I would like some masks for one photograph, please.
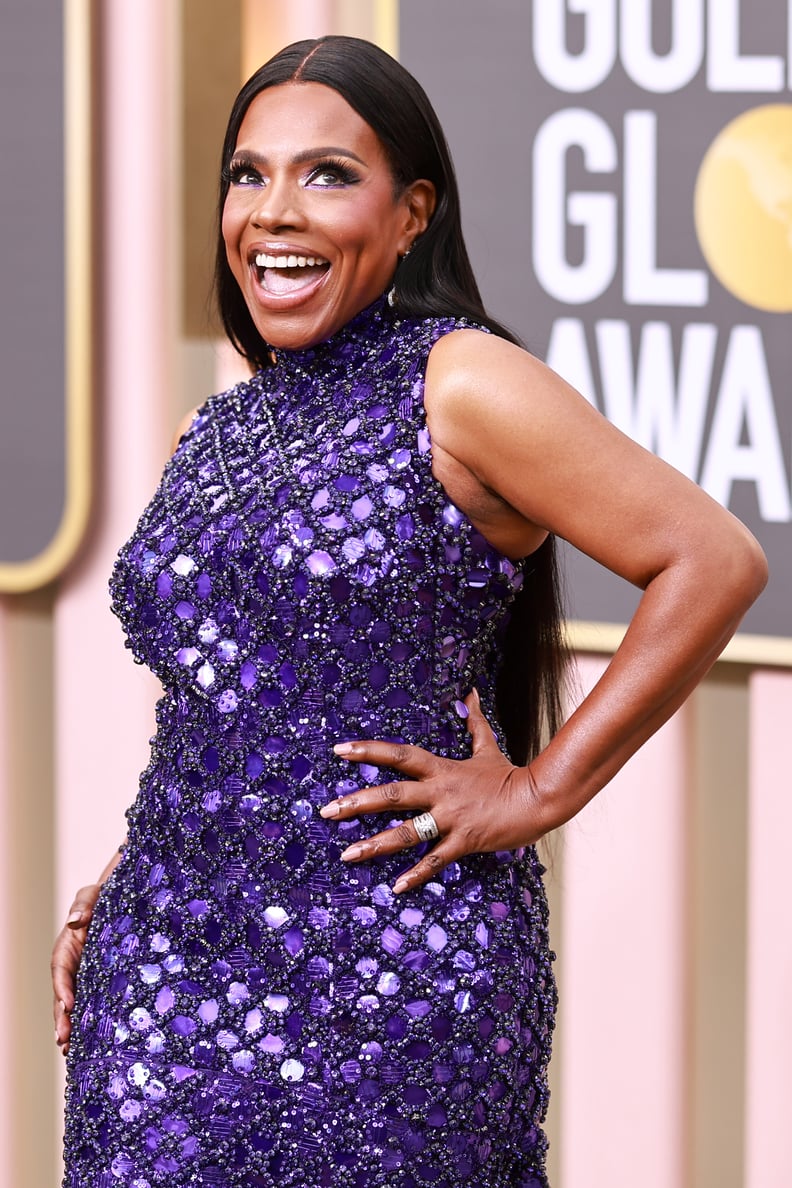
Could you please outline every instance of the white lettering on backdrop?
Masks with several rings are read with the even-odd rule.
[[[665,93],[683,89],[706,64],[708,89],[713,92],[742,92],[777,93],[792,85],[792,53],[785,85],[785,60],[777,54],[744,54],[740,47],[740,23],[743,3],[739,0],[671,0],[671,46],[667,53],[657,55],[652,45],[652,20],[655,0],[541,0],[535,0],[533,7],[533,38],[535,61],[545,80],[558,90],[573,94],[593,90],[607,79],[619,60],[627,76],[646,92]],[[567,15],[580,15],[584,42],[581,52],[570,52],[566,40]],[[706,42],[704,35],[705,14],[707,29]]]
[[[683,329],[679,365],[676,369],[670,325],[654,320],[643,325],[636,359],[633,353],[629,324],[623,320],[603,319],[594,323],[593,357],[601,383],[601,410],[618,428],[693,479],[727,507],[734,481],[743,480],[755,484],[761,518],[767,522],[792,521],[792,500],[761,334],[757,326],[742,325],[732,328],[720,377],[714,373],[718,328],[712,324],[690,323]],[[578,318],[559,318],[554,323],[545,361],[597,407],[598,403],[585,324]],[[712,401],[713,413],[709,439],[705,441],[706,414]]]
[[[600,86],[619,63],[631,81],[647,93],[667,94],[684,88],[703,70],[709,92],[778,93],[788,84],[785,60],[775,52],[743,54],[740,43],[741,0],[671,0],[669,47],[663,54],[653,48],[653,0],[542,0],[533,4],[534,56],[541,75],[558,91],[578,96],[576,104],[553,112],[539,127],[532,148],[532,248],[535,276],[549,297],[572,307],[598,301],[619,279],[625,307],[703,309],[709,302],[710,276],[704,268],[664,267],[658,235],[658,203],[666,173],[659,158],[658,111],[638,108],[624,112],[615,128],[602,113],[581,104],[579,96]],[[760,519],[769,523],[792,522],[792,492],[762,332],[757,325],[722,326],[699,320],[677,328],[676,350],[671,325],[654,317],[637,329],[626,319],[596,316],[592,320],[559,316],[552,327],[546,356],[548,364],[567,378],[619,428],[697,481],[727,507],[737,481],[754,485]],[[569,18],[576,21],[575,53],[566,44]],[[787,0],[789,39],[792,46],[792,0]]]

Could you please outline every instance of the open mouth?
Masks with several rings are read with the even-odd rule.
[[[295,293],[317,282],[330,269],[329,261],[317,256],[279,255],[271,255],[260,253],[253,258],[258,282],[265,291],[275,296],[283,296]]]

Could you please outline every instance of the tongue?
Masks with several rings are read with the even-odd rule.
[[[319,277],[326,269],[326,265],[317,265],[291,268],[265,268],[262,281],[263,286],[268,292],[279,295],[289,294],[309,285]]]

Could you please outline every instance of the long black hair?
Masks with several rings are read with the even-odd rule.
[[[428,226],[399,265],[396,278],[398,309],[402,316],[420,318],[444,316],[467,317],[504,339],[519,342],[510,331],[486,314],[462,235],[458,187],[446,139],[428,97],[413,76],[392,57],[370,42],[342,35],[295,42],[270,59],[243,86],[232,108],[222,150],[215,284],[218,306],[226,334],[239,352],[258,368],[269,363],[269,348],[258,333],[228,263],[222,232],[222,214],[229,186],[228,167],[236,147],[240,126],[251,101],[266,88],[293,82],[324,84],[340,94],[374,131],[385,150],[397,191],[422,178],[434,183],[437,204]],[[523,586],[515,601],[497,673],[496,698],[498,714],[513,761],[527,763],[560,724],[565,655],[562,633],[560,582],[555,545],[552,535],[527,560]]]

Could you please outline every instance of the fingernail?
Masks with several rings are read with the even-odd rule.
[[[475,699],[476,704],[480,706],[480,699],[478,691],[474,686],[472,691]]]
[[[333,802],[324,806],[320,810],[320,816],[324,818],[332,818],[338,816],[341,808],[337,802]]]
[[[61,1007],[64,1013],[67,1013],[67,1008],[65,1003],[64,1000],[59,1000],[59,1004]]]
[[[73,911],[66,920],[67,924],[71,924],[78,921],[82,919],[82,912],[78,911]]]
[[[347,755],[353,752],[354,748],[354,744],[350,742],[345,742],[334,745],[334,753],[338,755]]]
[[[399,894],[407,889],[409,885],[406,879],[402,878],[398,878],[396,882],[393,887],[394,894]]]
[[[363,852],[362,847],[358,846],[349,846],[341,855],[342,861],[351,861],[360,857]]]

